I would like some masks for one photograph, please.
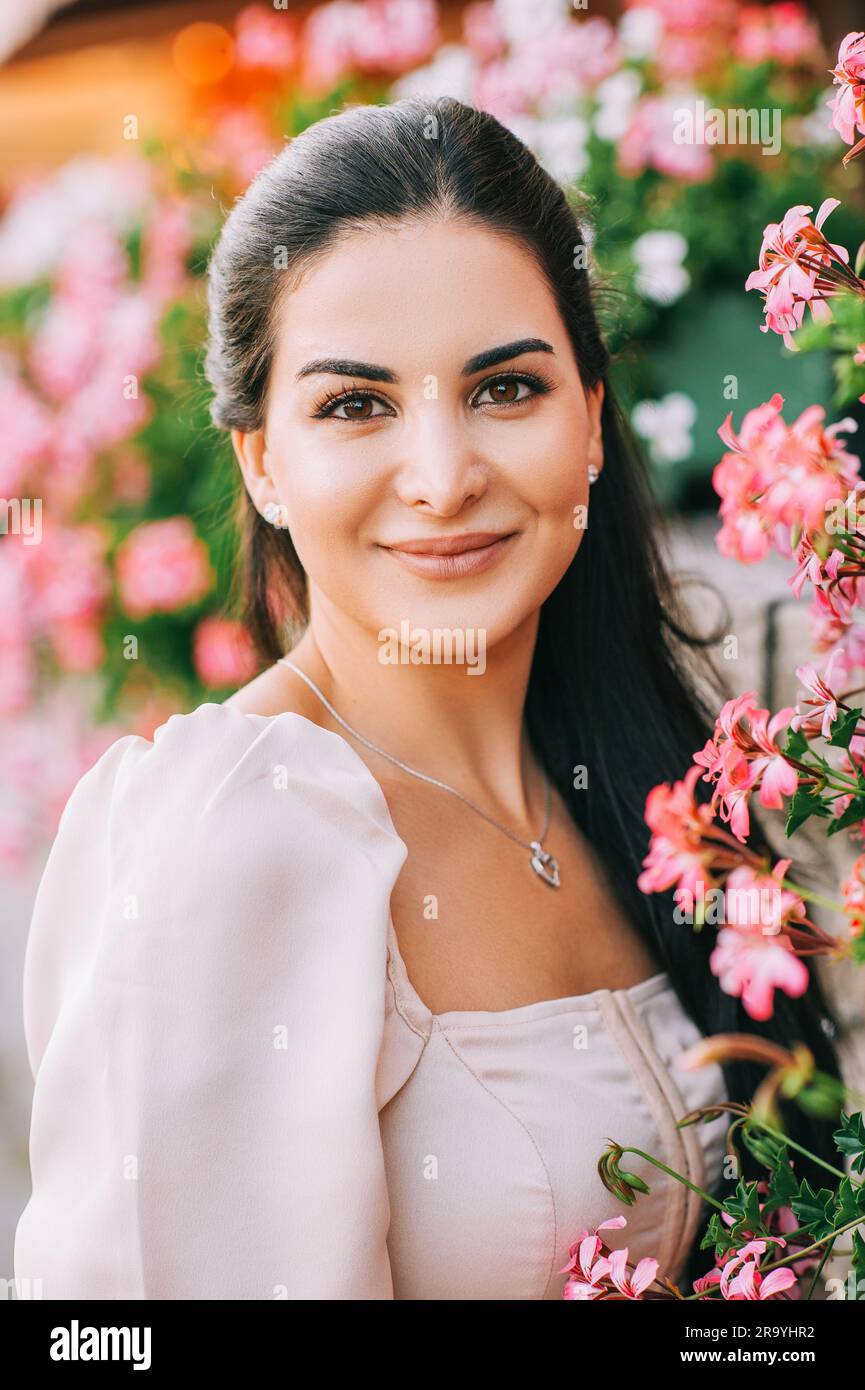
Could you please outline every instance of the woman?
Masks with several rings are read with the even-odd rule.
[[[266,167],[228,217],[210,267],[213,420],[230,432],[246,491],[250,623],[269,667],[225,703],[170,717],[152,740],[121,738],[79,783],[66,810],[36,903],[25,976],[26,1035],[36,1082],[31,1141],[33,1196],[17,1230],[16,1275],[42,1277],[45,1297],[538,1299],[561,1297],[570,1243],[619,1211],[596,1172],[608,1136],[650,1151],[707,1190],[723,1181],[724,1120],[678,1131],[674,1122],[694,1106],[749,1097],[761,1073],[740,1064],[679,1073],[674,1059],[702,1034],[753,1027],[708,969],[711,935],[675,925],[670,896],[642,896],[635,884],[648,843],[643,804],[652,785],[682,776],[709,726],[682,668],[688,646],[651,536],[649,495],[610,391],[579,226],[563,192],[497,120],[453,100],[350,109],[309,128]],[[687,1277],[699,1242],[700,1204],[689,1190],[633,1159],[651,1187],[610,1241],[658,1258],[668,1277]],[[810,1045],[823,1069],[836,1070],[817,987],[756,1031]],[[790,1115],[817,1151],[828,1152],[828,1125]],[[286,622],[303,633],[285,657]]]

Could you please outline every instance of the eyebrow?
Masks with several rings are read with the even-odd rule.
[[[391,369],[375,364],[336,358],[322,358],[309,361],[296,373],[296,380],[315,374],[329,374],[343,376],[355,376],[370,380],[398,384],[400,379]],[[465,377],[528,353],[543,352],[555,355],[555,350],[551,344],[539,338],[524,338],[483,351],[469,358],[461,369],[461,376]]]

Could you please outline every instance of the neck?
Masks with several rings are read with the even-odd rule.
[[[466,662],[446,661],[447,645],[431,649],[416,637],[409,647],[396,642],[388,646],[316,595],[312,596],[310,625],[288,658],[314,682],[344,720],[366,738],[413,769],[443,781],[488,811],[523,825],[534,839],[543,813],[543,781],[524,728],[523,712],[537,630],[538,613],[482,655],[466,641]],[[313,694],[324,723],[338,730],[377,772],[407,776],[354,739],[332,719]]]

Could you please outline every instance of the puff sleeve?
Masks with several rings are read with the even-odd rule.
[[[15,1277],[40,1281],[46,1299],[388,1299],[394,1297],[386,1241],[390,1217],[374,1083],[383,1027],[390,894],[406,854],[377,784],[348,743],[297,715],[251,716],[226,706],[206,703],[189,715],[173,715],[150,740],[131,735],[117,740],[77,785],[64,811],[35,900],[25,959],[23,1020],[34,1087],[30,1137],[32,1195],[17,1225]]]

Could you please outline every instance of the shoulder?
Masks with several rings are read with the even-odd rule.
[[[276,979],[289,954],[317,962],[316,995],[326,988],[338,938],[344,958],[352,959],[351,933],[368,920],[368,947],[383,946],[391,892],[408,850],[391,822],[384,795],[365,765],[346,742],[298,715],[255,716],[208,702],[189,713],[173,715],[149,739],[130,734],[115,741],[76,785],[63,813],[36,895],[25,961],[25,1010],[29,1051],[35,1066],[70,982],[98,973],[115,984],[125,979],[154,996],[164,990],[167,978],[197,979],[207,998],[234,997],[224,980],[250,976],[250,957],[269,961]],[[215,971],[220,982],[205,988]]]
[[[344,739],[294,712],[255,715],[233,704],[204,703],[189,713],[173,715],[148,738],[129,734],[115,741],[79,781],[65,809],[61,823],[95,814],[105,817],[109,827],[119,819],[161,837],[180,831],[184,838],[234,823],[245,840],[252,825],[286,834],[293,812],[358,826],[366,821],[369,834],[395,834],[382,789],[358,755]]]

